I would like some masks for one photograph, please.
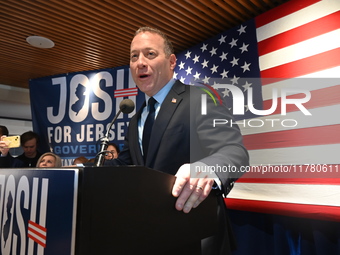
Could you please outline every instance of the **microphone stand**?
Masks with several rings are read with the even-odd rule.
[[[101,143],[100,150],[97,154],[95,160],[95,166],[102,166],[104,162],[105,158],[105,154],[107,151],[107,149],[109,141],[109,132],[114,122],[115,122],[119,115],[122,111],[120,108],[119,110],[115,117],[112,121],[107,129],[107,131],[104,137],[101,138]]]

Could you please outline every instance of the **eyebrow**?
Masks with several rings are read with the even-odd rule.
[[[144,48],[140,50],[132,50],[131,53],[134,52],[148,50],[155,50],[155,49],[151,47],[146,47],[148,48]]]

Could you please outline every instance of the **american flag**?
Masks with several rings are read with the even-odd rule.
[[[204,83],[214,86],[219,83],[231,84],[239,87],[245,94],[245,115],[237,116],[244,139],[245,145],[249,151],[251,167],[261,172],[249,172],[240,178],[226,200],[227,207],[236,209],[340,221],[340,72],[340,0],[292,0],[284,4],[224,33],[199,44],[177,55],[177,66],[174,77],[187,84]],[[287,99],[304,98],[307,94],[300,91],[308,91],[311,97],[303,105],[311,115],[307,116],[296,106],[288,105],[286,115],[282,114],[280,105],[282,101],[281,94],[273,94],[274,89],[281,91],[285,89],[299,89],[290,94]],[[255,116],[249,110],[247,103],[247,93],[250,87],[253,91],[253,103],[255,109],[269,109],[276,100],[279,106],[270,116]],[[232,108],[232,93],[227,90],[219,90],[223,95]],[[256,120],[266,124],[256,127],[244,124]],[[295,125],[284,125],[284,120],[294,120]],[[269,119],[275,119],[275,122],[265,122]]]

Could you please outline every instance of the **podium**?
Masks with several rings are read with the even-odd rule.
[[[175,176],[139,166],[119,167],[101,167],[67,168],[54,169],[48,168],[0,169],[0,212],[1,234],[0,245],[2,254],[86,255],[101,254],[160,254],[164,251],[195,242],[212,235],[217,231],[217,198],[213,193],[196,208],[187,214],[175,210],[175,199],[171,194],[172,187],[175,181]]]

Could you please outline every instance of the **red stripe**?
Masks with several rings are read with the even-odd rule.
[[[315,219],[323,220],[340,221],[340,207],[334,206],[309,205],[289,203],[271,202],[251,200],[238,199],[226,198],[225,202],[229,210],[230,209],[246,211],[257,212],[269,214],[275,214],[295,217],[299,217]]]
[[[114,98],[122,97],[135,96],[139,93],[124,93],[126,94],[122,94],[116,95],[115,93]]]
[[[136,88],[131,88],[127,89],[123,89],[115,90],[114,93],[114,98],[122,97],[135,96],[138,94],[138,89]]]
[[[138,93],[137,90],[135,91],[127,91],[116,93],[114,93],[114,95],[118,95],[131,94],[137,94]]]
[[[261,72],[261,78],[292,78],[297,77],[311,73],[339,66],[340,52],[340,47],[326,52],[315,55],[310,57],[295,61],[275,67],[267,69]]]
[[[46,248],[46,244],[42,242],[34,237],[32,235],[28,234],[28,237],[43,247]]]
[[[137,88],[130,88],[126,89],[119,89],[115,90],[115,93],[119,93],[133,91],[137,91]]]
[[[35,234],[36,235],[40,237],[41,237],[41,238],[46,240],[46,231],[45,234],[43,234],[29,227],[28,226],[28,230]]]
[[[238,183],[246,183],[255,184],[253,183],[262,184],[284,184],[307,185],[311,185],[311,189],[313,189],[312,185],[340,185],[340,181],[338,177],[336,178],[303,178],[291,177],[291,176],[287,178],[264,178],[266,177],[258,178],[244,178],[242,177],[237,180]]]
[[[293,184],[336,185],[340,185],[340,164],[306,164],[298,165],[292,164],[290,165],[274,165],[252,166],[248,172],[243,174],[243,176],[236,181],[239,183],[259,183],[282,184]]]
[[[313,127],[301,129],[287,130],[272,132],[263,133],[248,135],[243,136],[245,147],[249,150],[251,150],[281,148],[303,146],[319,145],[332,144],[336,144],[340,143],[340,124],[336,124],[338,125],[333,125]]]
[[[340,28],[340,11],[334,13],[324,17],[291,30],[282,33],[262,41],[258,43],[258,52],[260,56],[268,53],[300,42],[320,35],[334,30]]]
[[[300,10],[305,8],[320,1],[321,0],[293,0],[295,1],[290,1],[280,6],[270,10],[261,15],[260,15],[255,18],[256,26],[260,27],[271,22],[283,17]]]
[[[340,184],[340,165],[334,164],[310,164],[296,165],[293,164],[289,165],[278,166],[277,170],[284,169],[281,171],[274,172],[273,168],[269,168],[267,164],[262,166],[267,166],[267,168],[251,167],[252,171],[246,172],[242,177],[237,180],[238,183],[260,183],[283,184],[318,184],[335,185]],[[283,171],[289,169],[289,172],[285,172]],[[256,172],[257,171],[267,170],[262,172]],[[272,167],[276,167],[273,164]]]
[[[44,227],[30,220],[29,219],[28,223],[45,232],[48,230]]]
[[[311,95],[311,99],[307,102],[302,104],[306,109],[310,109],[327,106],[339,104],[340,100],[340,85],[330,87],[311,91],[310,90]],[[300,109],[294,104],[287,104],[286,112],[300,111]],[[281,106],[282,98],[280,97],[277,101],[277,105],[276,109],[272,114],[281,114]],[[264,100],[263,103],[263,110],[270,109],[273,103],[273,100]],[[287,99],[291,99],[304,98],[307,96],[302,93],[298,94],[286,96]],[[308,82],[308,79],[304,79],[300,82]]]

